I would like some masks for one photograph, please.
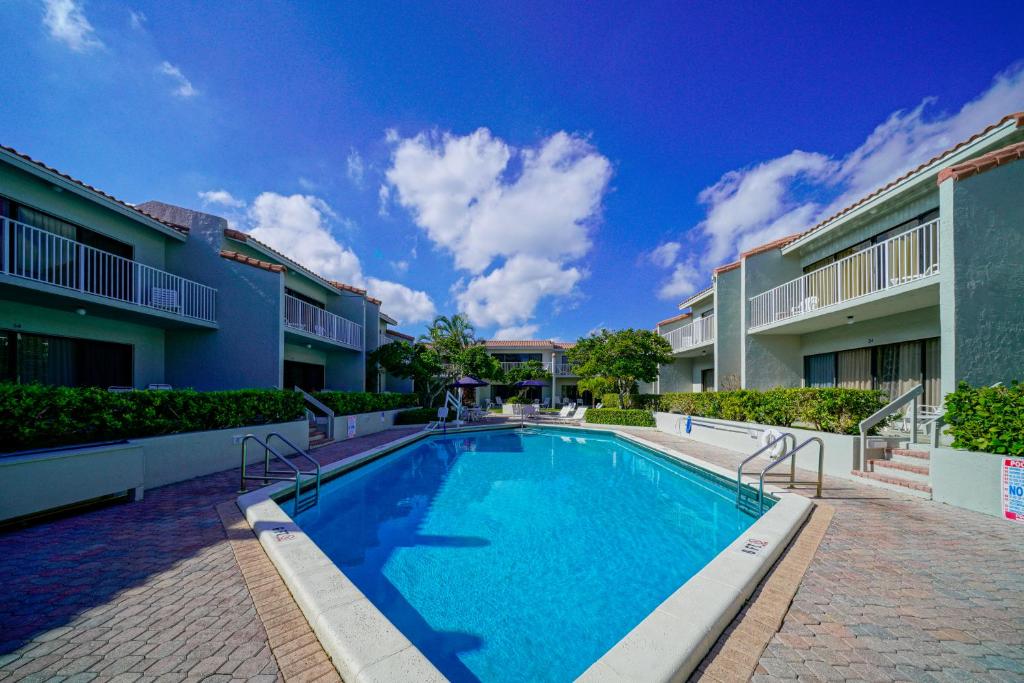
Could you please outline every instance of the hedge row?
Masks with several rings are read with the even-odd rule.
[[[632,409],[603,408],[599,409],[592,408],[585,413],[585,422],[593,424],[604,424],[629,426],[652,427],[656,425],[652,412],[648,410]]]
[[[962,382],[955,392],[947,395],[945,401],[946,410],[944,419],[949,426],[947,432],[954,437],[953,448],[1019,456],[1024,455],[1024,385],[1014,382],[1012,386],[973,388]]]
[[[662,394],[653,409],[696,416],[787,427],[800,423],[821,431],[843,434],[859,434],[859,423],[886,405],[888,400],[883,391],[839,388],[780,388],[762,391],[744,390],[714,392]]]
[[[405,410],[396,414],[394,422],[395,425],[402,425],[425,424],[433,421],[437,419],[437,408],[415,408],[417,409]]]
[[[100,388],[74,388],[0,383],[0,452],[6,452],[188,432],[295,421],[305,416],[303,398],[294,391],[270,390],[251,390],[200,392],[190,390],[110,392]]]
[[[315,397],[340,416],[399,409],[414,407],[419,403],[416,394],[400,393],[379,393],[357,392],[324,391],[316,393]]]

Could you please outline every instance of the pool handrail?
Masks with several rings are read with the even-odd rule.
[[[798,451],[813,442],[818,443],[818,471],[816,481],[797,481],[793,478],[790,482],[790,488],[796,485],[816,484],[816,497],[820,499],[822,492],[824,449],[824,442],[820,437],[814,436],[807,439],[791,450],[785,453],[762,470],[759,477],[759,510],[763,515],[764,505],[764,483],[765,475],[771,470],[787,459],[791,459],[793,469],[795,473],[795,456]]]
[[[783,442],[783,454],[780,455],[779,459],[784,458],[786,453],[785,442],[787,438],[792,440],[792,447],[795,448],[797,443],[795,435],[789,432],[785,432],[773,439],[742,461],[737,468],[736,487],[736,503],[738,507],[741,503],[743,467],[749,462],[772,448],[781,441]]]
[[[251,479],[262,480],[266,486],[271,480],[295,482],[294,505],[294,513],[297,514],[303,510],[316,505],[319,499],[320,475],[320,465],[301,449],[297,448],[281,435],[276,433],[269,434],[265,441],[251,433],[241,439],[240,493],[247,492],[246,480]],[[295,449],[297,453],[312,461],[316,464],[316,470],[312,472],[305,472],[268,444],[271,436],[276,435],[283,441]],[[246,475],[247,459],[247,443],[249,439],[264,447],[264,470],[262,475]],[[313,495],[304,500],[301,498],[302,478],[303,474],[316,476],[316,488]],[[294,473],[290,476],[280,476],[288,473],[270,469],[270,457],[271,453]]]

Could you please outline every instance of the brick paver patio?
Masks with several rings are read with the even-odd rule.
[[[143,502],[118,505],[0,535],[0,570],[5,578],[0,610],[0,680],[280,680],[282,676],[215,506],[235,498],[236,472],[229,471],[150,491]],[[827,480],[826,498],[836,511],[777,634],[772,637],[755,670],[754,679],[960,681],[1024,681],[1024,529],[990,517],[842,480]],[[724,466],[735,465],[738,454],[644,429],[643,436]],[[322,462],[332,462],[414,430],[405,428],[342,442],[316,452]],[[705,661],[709,681],[716,670]]]

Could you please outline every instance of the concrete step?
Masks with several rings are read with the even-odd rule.
[[[322,438],[315,439],[310,439],[309,444],[309,450],[314,450],[335,442],[322,434]]]
[[[899,478],[921,483],[930,484],[930,472],[927,464],[916,464],[928,461],[917,460],[917,463],[911,464],[905,462],[879,459],[869,460],[870,466],[868,470],[881,473],[887,476]]]
[[[887,452],[894,456],[899,456],[907,458],[912,458],[916,460],[930,460],[930,452],[926,450],[896,448],[898,449],[889,449]]]
[[[931,487],[927,484],[922,483],[899,478],[876,472],[854,470],[850,473],[859,478],[867,480],[871,485],[920,497],[927,498],[931,498]]]

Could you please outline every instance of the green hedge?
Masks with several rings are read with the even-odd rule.
[[[379,393],[357,392],[325,391],[314,393],[315,397],[335,412],[336,416],[340,416],[399,409],[414,407],[418,404],[418,398],[415,394],[403,393]]]
[[[277,390],[250,390],[207,392],[185,390],[112,393],[100,388],[74,388],[0,383],[0,451],[5,452],[190,432],[294,421],[304,417],[303,399],[297,392]]]
[[[948,431],[954,438],[953,447],[976,451],[1019,456],[1024,455],[1024,385],[1014,382],[1011,386],[973,388],[962,382],[955,391],[945,397],[946,410],[944,419],[949,426]]]
[[[415,408],[417,409],[405,410],[396,414],[394,424],[399,425],[426,424],[437,419],[437,408]]]
[[[630,426],[651,427],[655,426],[655,421],[652,413],[648,410],[607,408],[600,409],[592,408],[585,413],[585,422],[593,424],[604,424]]]
[[[843,434],[858,434],[859,422],[886,405],[888,401],[883,391],[835,388],[802,388],[784,389],[780,388],[762,391],[752,390],[688,393],[672,393],[660,395],[659,410],[696,416],[787,427],[800,423],[821,431]]]

